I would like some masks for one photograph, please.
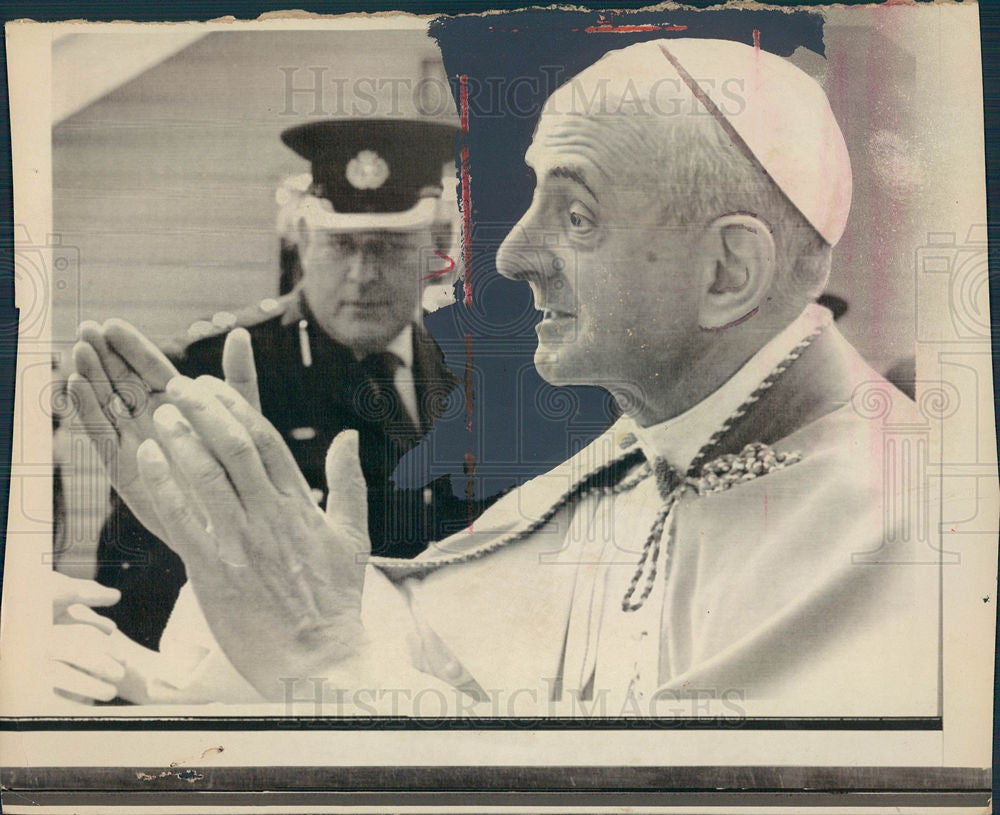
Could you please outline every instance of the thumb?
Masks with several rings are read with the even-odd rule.
[[[325,463],[325,472],[328,489],[326,508],[327,515],[336,525],[355,529],[364,533],[364,538],[368,537],[368,525],[367,486],[361,469],[358,450],[359,435],[357,430],[344,430],[336,436],[327,453]]]
[[[257,376],[250,335],[244,328],[238,328],[229,332],[224,343],[222,364],[225,382],[238,392],[257,411],[261,409]]]

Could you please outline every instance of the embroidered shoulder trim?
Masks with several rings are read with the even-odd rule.
[[[705,495],[725,490],[738,484],[748,482],[773,471],[782,469],[803,459],[800,452],[777,452],[767,445],[758,442],[746,445],[738,454],[726,454],[706,463],[702,468],[698,476],[686,478],[684,483],[700,495]]]

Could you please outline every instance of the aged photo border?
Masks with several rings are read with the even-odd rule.
[[[51,730],[55,731],[78,730],[175,730],[221,730],[238,729],[253,730],[284,729],[279,723],[283,717],[241,717],[237,718],[225,717],[168,717],[153,719],[135,718],[123,719],[116,716],[112,719],[70,718],[17,717],[1,720],[0,728],[25,731],[36,730],[40,731]],[[942,726],[941,717],[890,721],[888,720],[834,720],[810,719],[794,720],[793,728],[818,729],[880,730],[889,729],[918,730],[940,730]],[[352,723],[314,720],[301,723],[303,730],[315,727],[323,729],[352,729],[356,727],[368,729],[396,729],[404,724],[377,720]],[[987,771],[977,771],[960,778],[961,773],[950,775],[942,773],[933,782],[954,791],[960,790],[968,780],[980,790]],[[741,729],[789,729],[789,719],[747,721],[741,724]],[[242,788],[246,778],[240,780],[237,773],[232,773],[229,778],[223,780],[226,774],[217,768],[215,777],[224,788],[235,789]],[[596,723],[591,721],[587,727],[632,729],[636,724],[625,721],[604,720]],[[904,772],[895,776],[884,770],[883,779],[891,776],[894,780],[890,783],[883,781],[886,787],[897,788],[905,787]],[[704,727],[704,723],[696,719],[686,723],[682,719],[678,728],[693,727],[700,729]],[[552,727],[575,727],[573,720],[553,720]],[[662,773],[657,779],[657,783],[664,783],[668,786],[683,786],[678,779],[668,783]],[[544,782],[537,778],[527,782],[530,788],[544,788]],[[294,770],[301,773],[301,785],[307,786],[308,772],[299,767]],[[990,163],[989,168],[991,193],[995,179],[995,164]],[[462,728],[463,724],[459,722],[451,723],[441,722],[443,729]],[[857,773],[848,772],[847,776],[853,779],[843,787],[854,787],[858,779]],[[988,71],[987,61],[989,50],[983,47],[984,71]],[[474,726],[489,729],[498,726],[487,722],[481,722]],[[409,726],[415,729],[428,729],[427,725],[410,722]],[[500,786],[508,782],[500,772],[495,783]],[[455,783],[459,785],[470,782],[462,780],[460,775],[455,775]],[[984,18],[983,23],[984,38],[990,23]],[[527,799],[518,802],[545,804],[541,798],[533,802]],[[414,781],[406,790],[416,790],[420,785]],[[60,774],[53,770],[48,777],[53,780]],[[10,421],[7,417],[12,416],[12,412],[4,412],[4,422]],[[522,723],[513,722],[509,725],[515,728],[523,727]],[[642,804],[642,799],[636,798],[627,803]],[[69,776],[63,774],[63,780],[53,786],[61,786]],[[626,805],[626,800],[614,801],[614,805]],[[0,426],[6,433],[5,437],[9,439],[9,428]],[[995,292],[991,292],[991,302],[995,303]],[[14,362],[4,354],[4,362]],[[990,204],[995,206],[995,198],[991,195]],[[50,803],[57,806],[58,800],[53,798]],[[990,140],[987,140],[987,150],[991,151]],[[716,725],[722,729],[727,729],[732,726]],[[543,728],[551,725],[535,722]],[[362,803],[364,799],[358,799],[350,803]],[[174,782],[168,780],[160,783],[167,785]],[[5,775],[12,780],[19,777],[11,777],[5,771]],[[418,777],[420,772],[415,772],[413,779]],[[11,393],[9,400],[13,405],[13,397]],[[929,780],[925,778],[920,782],[925,784]],[[285,768],[291,775],[292,768]],[[73,786],[82,785],[78,780]],[[898,805],[907,805],[899,800]],[[993,218],[991,218],[991,231],[993,227]],[[808,782],[801,786],[811,786]],[[680,800],[671,803],[684,803]],[[384,778],[378,782],[384,784]],[[552,783],[556,788],[560,784]],[[784,786],[796,786],[788,783]],[[817,800],[809,803],[821,803]],[[451,803],[460,804],[457,800]],[[995,211],[991,207],[990,214]],[[856,786],[864,786],[860,782]],[[988,86],[987,94],[991,93]]]

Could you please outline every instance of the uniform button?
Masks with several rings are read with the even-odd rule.
[[[296,427],[289,430],[289,434],[295,441],[308,441],[314,439],[318,433],[314,427]]]
[[[120,566],[120,567],[123,571],[129,569],[131,564],[128,562],[122,562]]]
[[[428,506],[432,504],[433,498],[433,492],[431,488],[425,487],[422,492],[422,496],[424,504]]]
[[[312,497],[316,504],[320,504],[322,502],[324,495],[324,491],[317,488],[312,488],[311,493]]]

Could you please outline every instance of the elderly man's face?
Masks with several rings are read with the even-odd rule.
[[[661,376],[671,376],[701,338],[698,326],[698,287],[689,279],[694,237],[691,229],[664,226],[658,194],[667,158],[655,156],[622,127],[621,116],[603,120],[577,116],[544,114],[525,160],[535,171],[537,183],[532,204],[502,246],[497,259],[498,270],[507,277],[528,280],[543,320],[536,326],[539,342],[535,357],[537,371],[552,384],[597,384],[613,390],[622,387],[642,399],[642,390]]]
[[[349,233],[310,228],[300,241],[300,253],[303,270],[303,287],[310,306],[321,327],[334,339],[361,354],[384,348],[419,311],[422,292],[426,284],[421,281],[421,260],[427,256],[432,245],[430,230],[401,233],[370,231]]]

